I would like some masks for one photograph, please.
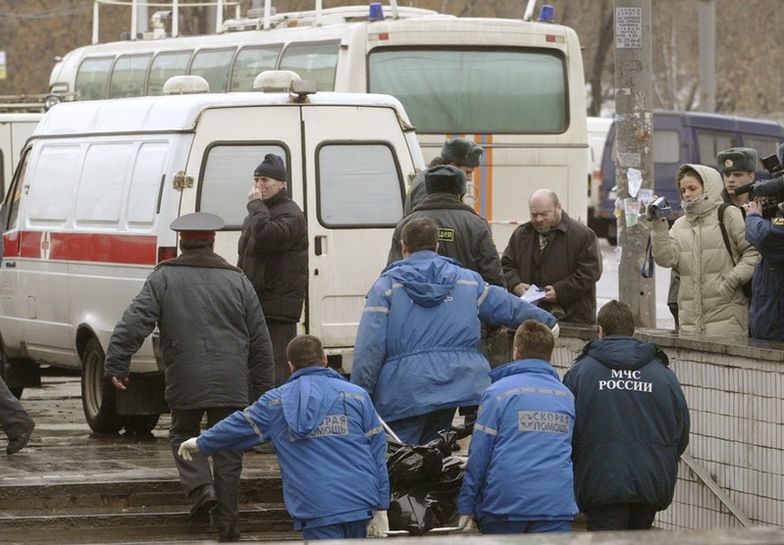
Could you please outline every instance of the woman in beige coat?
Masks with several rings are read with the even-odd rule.
[[[678,296],[680,326],[678,331],[683,334],[723,337],[746,337],[748,333],[748,301],[742,291],[742,285],[750,279],[759,254],[745,239],[745,226],[741,210],[732,206],[727,207],[724,214],[724,223],[733,253],[731,257],[724,242],[718,218],[718,210],[722,202],[721,193],[723,186],[721,175],[715,169],[703,165],[685,164],[679,168],[676,180],[685,214],[676,220],[669,231],[665,219],[654,220],[651,236],[654,259],[660,266],[677,268],[680,272],[681,280]]]

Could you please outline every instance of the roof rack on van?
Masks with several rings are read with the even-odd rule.
[[[314,26],[361,21],[376,21],[388,18],[397,19],[439,15],[437,11],[410,7],[398,7],[397,0],[388,0],[388,14],[379,1],[366,5],[346,6],[322,9],[322,0],[314,0],[314,10],[294,12],[277,13],[271,0],[265,0],[263,8],[249,9],[247,16],[243,17],[241,13],[241,2],[237,0],[191,0],[182,4],[177,0],[171,0],[167,3],[163,0],[93,0],[93,11],[92,44],[99,44],[100,9],[101,5],[125,6],[131,9],[130,40],[145,39],[154,39],[179,36],[179,10],[184,7],[215,7],[215,33],[306,26]],[[165,8],[153,13],[149,19],[152,30],[139,33],[139,9],[148,7]],[[224,12],[225,8],[234,8],[234,17],[224,20]],[[166,27],[167,21],[171,26],[171,32],[167,35]]]
[[[21,113],[26,112],[30,113],[45,112],[66,98],[62,95],[54,94],[28,94],[26,95],[0,95],[0,112],[8,112]]]

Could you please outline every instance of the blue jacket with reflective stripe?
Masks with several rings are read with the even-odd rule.
[[[206,455],[222,450],[242,450],[271,439],[275,446],[283,480],[284,499],[288,511],[295,522],[295,529],[311,528],[372,518],[374,509],[387,509],[390,495],[386,461],[386,438],[378,416],[366,392],[348,382],[334,370],[319,367],[308,367],[297,371],[283,386],[269,391],[250,407],[231,415],[200,435],[197,442],[200,451]]]
[[[477,404],[483,391],[490,383],[488,362],[478,350],[480,339],[480,319],[495,325],[504,325],[513,328],[528,319],[538,320],[551,327],[557,322],[550,313],[521,300],[500,287],[487,285],[478,273],[461,267],[458,262],[430,251],[419,251],[389,265],[382,273],[369,292],[357,335],[353,360],[352,381],[368,390],[381,417],[389,421],[430,413],[436,410]]]
[[[784,341],[784,306],[781,302],[784,298],[784,225],[778,225],[758,214],[749,214],[746,218],[746,240],[760,252],[761,258],[756,265],[752,281],[752,298],[749,311],[751,337],[761,339]]]
[[[521,521],[572,520],[578,511],[574,497],[571,445],[575,414],[574,397],[560,381],[556,372],[548,362],[536,359],[525,359],[508,363],[491,371],[490,375],[494,383],[483,394],[469,450],[469,456],[458,501],[459,514],[474,515],[479,521]]]

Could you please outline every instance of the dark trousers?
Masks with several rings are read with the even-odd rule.
[[[657,510],[654,506],[643,504],[608,504],[585,511],[588,531],[634,530],[639,529],[650,529],[654,520]]]
[[[302,528],[303,539],[307,541],[313,540],[336,539],[360,539],[366,537],[367,527],[370,520],[361,520],[345,523],[340,523],[313,528]]]
[[[553,532],[571,532],[572,521],[549,520],[543,521],[508,521],[488,522],[480,523],[479,526],[482,533],[487,535],[496,534],[546,533]]]
[[[2,378],[0,378],[0,426],[3,430],[10,440],[24,434],[32,422],[32,420],[19,401],[11,392]],[[2,358],[0,358],[0,365],[2,365]]]
[[[297,324],[292,322],[282,322],[268,319],[266,323],[269,331],[273,351],[274,361],[274,386],[277,387],[285,383],[289,379],[290,375],[286,353],[286,349],[289,342],[296,337],[296,328]]]
[[[201,430],[200,426],[203,415],[207,413],[207,421],[209,428],[238,409],[235,408],[220,407],[216,408],[181,410],[172,409],[172,424],[169,434],[169,440],[184,491],[189,496],[197,489],[205,485],[214,485],[218,503],[214,515],[215,526],[226,527],[235,524],[238,517],[238,494],[239,482],[242,469],[242,452],[219,451],[212,456],[213,461],[214,477],[207,456],[200,453],[195,454],[190,462],[176,455],[179,447],[185,440],[198,436]]]
[[[442,430],[450,428],[454,417],[455,409],[451,408],[434,411],[421,415],[406,418],[387,423],[404,444],[417,445],[424,444],[437,438],[437,433]]]

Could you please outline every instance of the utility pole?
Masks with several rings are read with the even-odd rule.
[[[645,255],[649,232],[640,222],[640,215],[644,214],[644,207],[653,187],[653,180],[652,63],[652,47],[651,0],[614,0],[615,45],[616,163],[616,182],[617,188],[616,215],[620,253],[619,278],[619,298],[631,307],[637,327],[656,327],[655,300],[655,278],[644,279],[640,271]]]
[[[716,81],[715,58],[716,45],[715,0],[700,0],[699,8],[698,23],[699,95],[699,110],[712,113],[716,111]]]

